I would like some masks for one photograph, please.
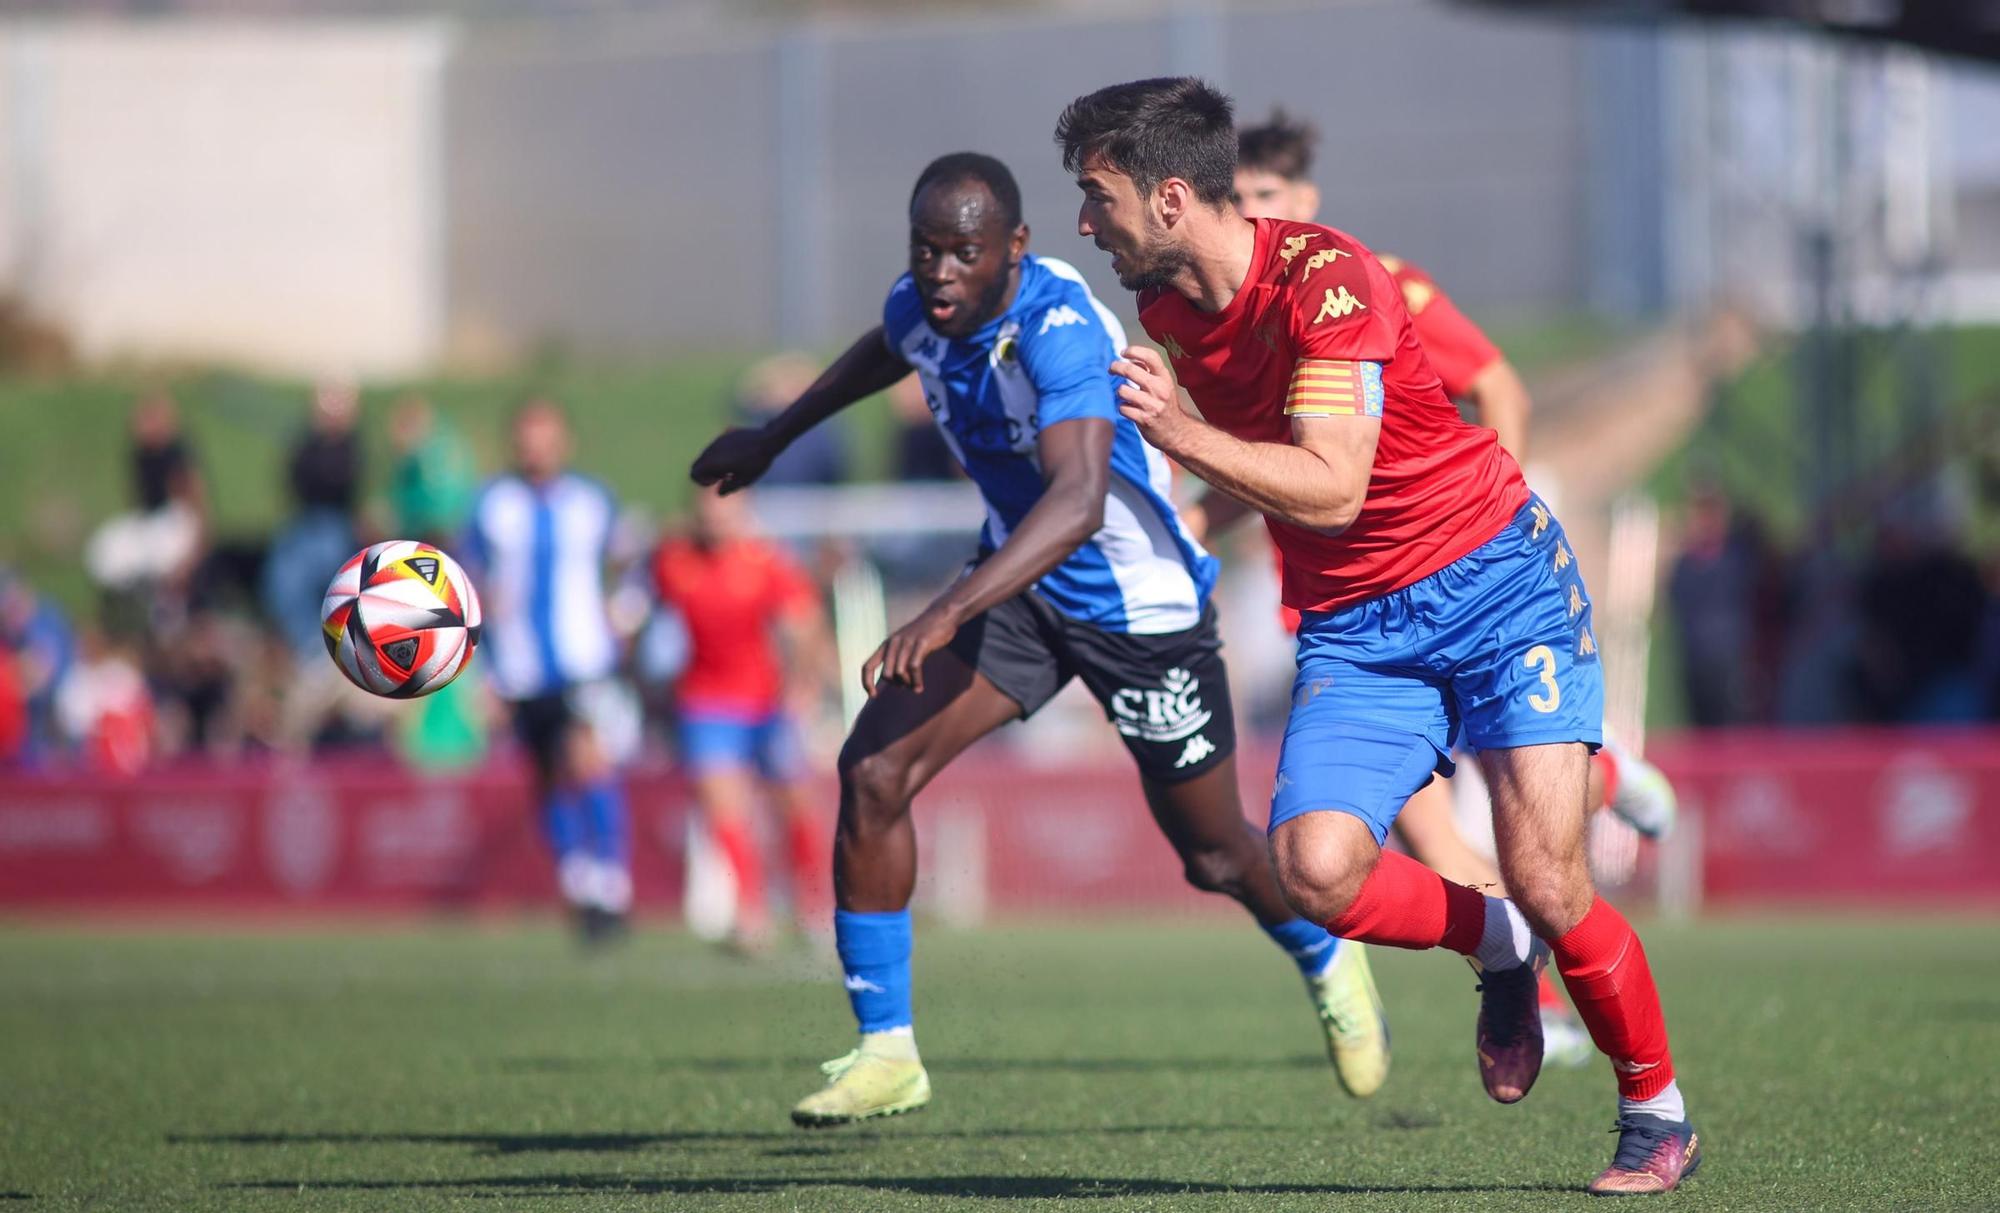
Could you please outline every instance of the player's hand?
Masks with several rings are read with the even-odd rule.
[[[1180,403],[1172,373],[1163,355],[1148,346],[1127,346],[1109,370],[1127,381],[1117,389],[1117,403],[1122,414],[1134,422],[1147,440],[1162,450],[1169,450],[1175,436],[1193,420]]]
[[[723,496],[749,487],[767,471],[779,451],[761,429],[731,428],[712,441],[694,461],[690,469],[691,478],[699,485],[718,485]]]
[[[958,623],[949,613],[934,604],[912,621],[890,635],[864,663],[861,675],[864,692],[872,698],[882,686],[892,683],[904,685],[918,694],[923,690],[923,668],[929,656],[949,644],[958,629]]]

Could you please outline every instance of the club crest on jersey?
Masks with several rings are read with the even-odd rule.
[[[1326,290],[1321,308],[1313,323],[1317,325],[1331,318],[1343,318],[1358,310],[1367,310],[1366,305],[1350,293],[1345,284],[1338,288]]]
[[[1038,334],[1045,334],[1052,329],[1074,325],[1088,325],[1087,319],[1073,307],[1067,304],[1061,304],[1048,310],[1044,315]]]
[[[1112,696],[1113,723],[1121,734],[1156,743],[1179,741],[1196,733],[1212,719],[1212,713],[1204,707],[1199,692],[1199,679],[1185,669],[1175,668],[1166,672],[1159,688],[1122,688]]]
[[[1019,324],[1009,320],[999,331],[991,356],[991,362],[994,367],[1011,367],[1019,361]]]

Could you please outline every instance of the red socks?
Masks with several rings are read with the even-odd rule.
[[[1480,945],[1485,919],[1485,896],[1476,890],[1449,882],[1427,867],[1402,854],[1385,850],[1350,907],[1325,927],[1335,936],[1367,943],[1421,950],[1441,946],[1471,956]]]
[[[729,862],[736,880],[738,916],[741,921],[761,921],[764,911],[764,897],[762,863],[757,843],[746,821],[738,818],[709,819],[707,825],[712,837]]]
[[[1611,1059],[1622,1097],[1635,1100],[1652,1098],[1674,1079],[1664,1016],[1643,947],[1627,921],[1608,903],[1597,897],[1588,913],[1572,930],[1552,944],[1554,959],[1579,1015],[1599,1049]]]

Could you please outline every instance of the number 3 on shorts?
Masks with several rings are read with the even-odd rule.
[[[1526,652],[1523,657],[1523,665],[1535,669],[1545,692],[1528,695],[1527,702],[1536,712],[1546,714],[1555,712],[1561,703],[1561,692],[1555,677],[1556,656],[1548,645],[1537,645]]]

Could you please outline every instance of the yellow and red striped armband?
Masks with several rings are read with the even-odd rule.
[[[1383,405],[1382,369],[1381,363],[1366,361],[1299,359],[1291,378],[1284,411],[1286,415],[1323,416],[1355,415],[1381,417]]]

